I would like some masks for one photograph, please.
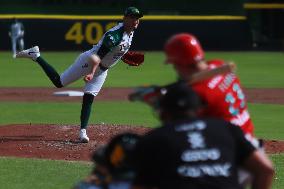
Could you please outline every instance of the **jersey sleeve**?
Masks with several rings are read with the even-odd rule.
[[[106,54],[112,50],[112,48],[116,45],[115,42],[115,38],[109,33],[107,34],[106,34],[103,40],[102,44],[97,53],[98,56],[102,59]]]
[[[109,49],[111,49],[116,45],[116,41],[114,36],[110,33],[107,33],[109,34],[105,34],[107,35],[105,36],[103,41],[103,45]]]
[[[238,164],[242,164],[256,149],[255,148],[245,137],[243,131],[237,126],[230,124],[229,123],[229,128],[236,143],[237,155],[237,159],[236,159]]]

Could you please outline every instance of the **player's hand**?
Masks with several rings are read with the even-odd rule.
[[[84,81],[87,82],[88,82],[93,79],[93,73],[89,74],[84,77]]]
[[[231,62],[227,62],[228,66],[229,66],[229,70],[232,72],[236,72],[236,64],[234,62],[230,61]]]

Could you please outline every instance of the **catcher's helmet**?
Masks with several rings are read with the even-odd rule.
[[[199,97],[193,90],[190,86],[188,86],[186,82],[181,81],[176,83],[175,83],[168,86],[163,89],[164,91],[164,95],[160,98],[159,103],[160,108],[161,112],[166,112],[173,115],[182,115],[180,114],[189,110],[195,111],[199,109],[202,105],[201,99]]]
[[[187,65],[194,64],[204,59],[204,52],[199,42],[196,38],[196,37],[190,34],[186,33],[181,33],[173,36],[167,41],[164,48],[167,58],[167,62],[172,64],[181,65]]]
[[[131,172],[133,167],[133,153],[137,143],[140,138],[140,136],[136,134],[130,133],[126,133],[117,135],[113,138],[111,140],[105,147],[98,150],[94,153],[92,158],[95,163],[99,163],[107,167],[113,177],[119,178],[120,177],[127,177],[127,178],[132,176]]]

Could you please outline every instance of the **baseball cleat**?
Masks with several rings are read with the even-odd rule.
[[[80,142],[84,143],[88,143],[89,141],[89,137],[87,136],[86,129],[81,129],[80,132],[79,136],[80,140]]]
[[[16,54],[16,58],[30,58],[35,61],[40,55],[39,47],[37,46],[36,46],[32,47],[32,48],[21,51]]]

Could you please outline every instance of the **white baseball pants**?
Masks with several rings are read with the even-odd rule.
[[[86,52],[80,54],[72,65],[67,69],[60,75],[61,82],[63,86],[66,86],[75,81],[92,72],[92,67],[93,67],[89,61],[88,62],[89,58],[87,57],[91,56],[91,52],[90,51],[86,51]],[[102,70],[98,67],[96,71],[95,72],[93,79],[86,83],[84,87],[84,93],[88,93],[93,95],[95,96],[98,94],[102,87],[104,83],[107,76],[108,70],[104,71]]]

